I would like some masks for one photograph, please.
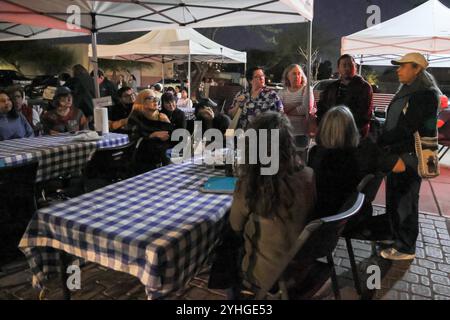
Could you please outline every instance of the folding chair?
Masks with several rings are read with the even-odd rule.
[[[267,286],[263,288],[256,288],[255,299],[260,300],[270,296],[274,288],[278,288],[278,296],[282,299],[289,299],[287,284],[287,278],[285,278],[285,272],[292,261],[305,261],[303,269],[297,272],[308,272],[301,278],[305,280],[300,283],[296,283],[296,298],[305,299],[311,298],[323,285],[327,279],[331,276],[333,291],[336,299],[340,299],[339,287],[332,254],[336,246],[347,221],[353,216],[358,213],[364,202],[365,195],[356,191],[349,198],[344,205],[340,212],[335,215],[315,220],[309,223],[304,229],[295,242],[290,250],[281,261],[278,270],[272,274],[272,277]],[[326,258],[326,263],[317,260],[322,258]],[[314,270],[320,270],[321,276],[314,272]],[[321,283],[315,281],[320,277]]]
[[[364,204],[360,214],[349,220],[343,232],[343,236],[345,240],[350,262],[356,291],[360,295],[362,294],[362,290],[354,254],[352,243],[351,239],[366,240],[371,240],[372,254],[376,254],[376,249],[375,240],[388,240],[386,239],[375,239],[377,235],[372,235],[368,232],[370,226],[368,225],[369,221],[372,217],[373,212],[371,204],[375,198],[384,177],[383,173],[380,172],[367,175],[360,183],[357,188],[358,192],[363,193],[365,196]]]
[[[85,192],[92,191],[87,187],[97,184],[94,189],[125,179],[131,176],[130,167],[133,152],[135,148],[135,143],[133,142],[128,143],[128,144],[116,147],[97,149],[87,163],[83,171],[83,188]]]

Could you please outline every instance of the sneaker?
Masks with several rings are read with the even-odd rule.
[[[390,249],[385,249],[380,252],[381,257],[385,259],[394,260],[412,260],[415,258],[415,254],[410,254],[402,253],[398,251],[394,248],[388,248]]]

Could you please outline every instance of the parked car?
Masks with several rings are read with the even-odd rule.
[[[56,75],[41,75],[36,77],[35,77],[29,85],[25,87],[25,92],[28,97],[32,99],[38,98],[42,98],[45,88],[49,87],[57,87],[58,85],[58,76]]]
[[[18,85],[25,86],[31,84],[32,80],[26,77],[18,71],[14,70],[4,70],[0,69],[0,88],[5,88],[12,85]]]

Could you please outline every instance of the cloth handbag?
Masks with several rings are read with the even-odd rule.
[[[434,178],[440,175],[439,161],[438,152],[438,137],[420,137],[419,132],[415,132],[414,134],[416,154],[418,159],[418,173],[420,177],[427,179]]]
[[[418,131],[414,132],[415,147],[416,155],[418,159],[418,173],[421,178],[428,179],[434,178],[440,175],[439,161],[438,150],[438,138],[436,134],[434,137],[421,137]],[[405,114],[409,106],[408,102],[403,110],[404,115]]]

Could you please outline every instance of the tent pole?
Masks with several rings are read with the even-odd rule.
[[[360,77],[362,75],[363,61],[363,55],[361,55],[360,58],[359,73]]]
[[[307,83],[309,87],[312,87],[312,78],[313,80],[312,73],[312,43],[313,25],[313,20],[309,21],[309,26],[308,45],[308,63],[307,67],[308,67]],[[307,101],[311,100],[310,94],[310,90],[307,90]]]
[[[244,67],[244,89],[246,92],[247,88],[247,81],[246,77],[247,71],[247,62],[245,62]]]
[[[164,63],[165,65],[164,54],[162,57],[162,70],[161,74],[162,82],[163,89],[164,89],[164,82],[165,84],[164,75]],[[163,91],[165,90],[161,90]]]
[[[189,83],[187,84],[189,84],[188,89],[188,97],[191,98],[191,56],[189,53],[188,58],[188,79]]]
[[[95,97],[98,98],[100,97],[100,93],[98,79],[98,68],[97,47],[97,37],[96,20],[95,13],[91,11],[92,24],[91,37],[92,51],[93,55],[92,56],[92,60],[94,75],[94,81]]]

